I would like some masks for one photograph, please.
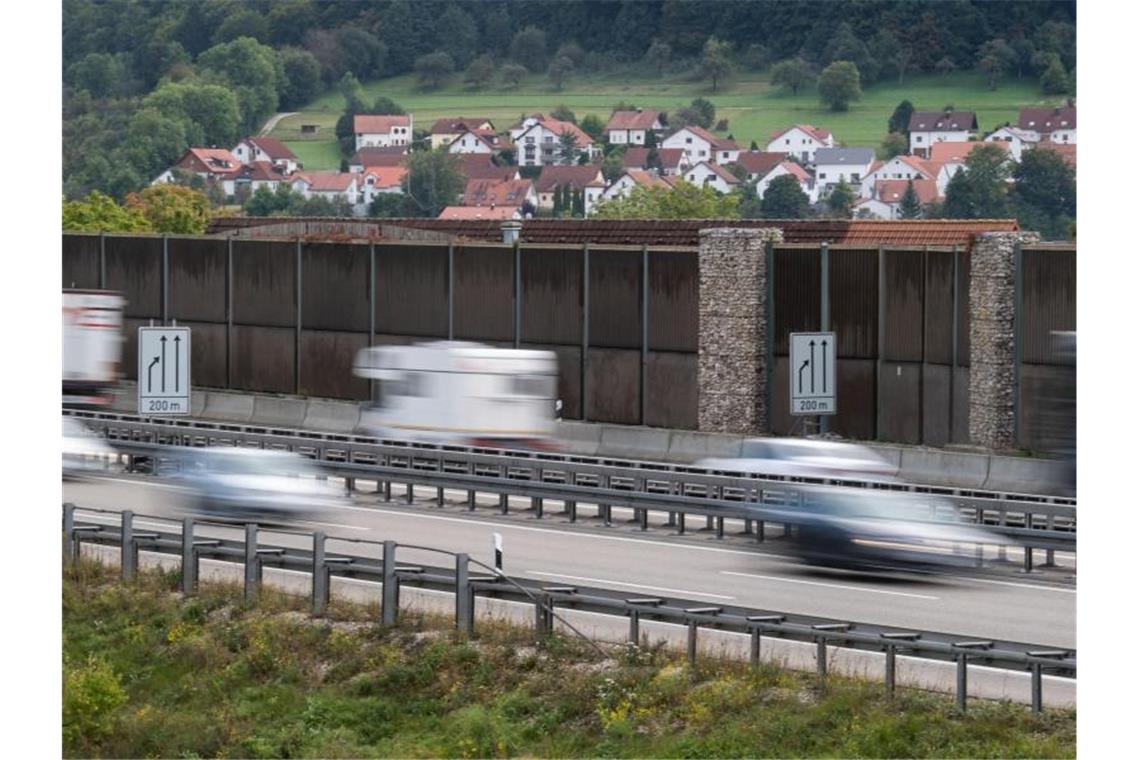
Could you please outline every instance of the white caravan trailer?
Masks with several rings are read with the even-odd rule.
[[[111,404],[111,390],[119,380],[123,338],[123,311],[126,301],[118,294],[110,291],[65,289],[63,293],[63,404],[70,406],[97,406]]]
[[[501,349],[475,343],[440,341],[408,346],[387,346],[364,349],[357,354],[354,370],[356,375],[378,381],[378,396],[362,411],[360,427],[364,432],[386,438],[502,448],[554,449],[554,421],[558,376],[556,356],[552,351]]]

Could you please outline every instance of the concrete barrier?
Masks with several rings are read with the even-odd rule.
[[[983,488],[987,478],[991,456],[918,448],[900,450],[901,458],[899,476],[908,481],[928,484],[968,488]]]
[[[348,402],[341,402],[312,399],[307,402],[307,407],[302,425],[305,429],[320,431],[344,433],[351,433],[355,432],[360,419],[361,412],[359,404]]]
[[[724,434],[674,430],[670,432],[668,447],[664,459],[679,462],[693,462],[707,458],[731,458],[740,457],[743,437]]]
[[[602,430],[600,425],[570,421],[558,421],[555,427],[555,434],[566,452],[588,456],[593,456],[598,452]]]
[[[264,396],[256,396],[254,403],[253,414],[251,420],[251,424],[291,428],[302,428],[309,402],[304,399],[299,398]]]
[[[247,423],[252,419],[254,409],[255,397],[251,395],[207,390],[205,408],[202,416],[207,419],[232,422]]]
[[[637,459],[660,458],[662,453],[669,450],[669,430],[649,428],[606,425],[600,425],[601,431],[597,455]]]
[[[1040,493],[1075,494],[1075,466],[1069,462],[1015,457],[991,456],[988,475],[984,488],[996,490],[1035,494]]]

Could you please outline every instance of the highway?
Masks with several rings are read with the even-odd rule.
[[[744,538],[715,539],[708,533],[690,531],[704,522],[691,519],[687,535],[677,536],[660,529],[647,534],[617,522],[622,516],[615,510],[615,526],[608,528],[589,518],[570,525],[559,513],[558,503],[547,505],[547,517],[540,521],[522,511],[528,500],[512,500],[518,511],[504,518],[492,510],[490,498],[474,514],[461,507],[463,493],[447,494],[452,503],[441,509],[427,503],[435,489],[417,489],[417,503],[383,502],[375,493],[358,493],[352,504],[330,510],[318,524],[306,524],[305,530],[321,529],[331,536],[374,541],[389,539],[467,553],[490,564],[493,531],[503,534],[506,574],[555,583],[628,590],[631,595],[665,594],[707,601],[861,622],[954,633],[973,638],[993,638],[1051,647],[1075,648],[1076,589],[1072,579],[1071,557],[1058,557],[1061,567],[1026,576],[1014,569],[1015,562],[982,573],[930,576],[846,573],[805,567],[781,552],[779,539],[758,545]],[[64,500],[86,507],[114,510],[130,509],[139,514],[179,519],[186,509],[185,494],[175,481],[135,475],[107,475],[85,481],[63,483]],[[329,551],[378,555],[378,547],[330,541]],[[400,563],[445,564],[441,556],[400,551]],[[301,537],[273,536],[274,543],[308,545]],[[135,518],[138,529],[153,527],[143,518]],[[404,491],[394,487],[394,499]]]

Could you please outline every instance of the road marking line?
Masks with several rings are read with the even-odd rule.
[[[314,525],[318,525],[335,528],[341,528],[353,530],[364,531],[370,530],[366,527],[343,524],[338,524],[314,521],[304,521],[309,524]]]
[[[1035,590],[1074,594],[1077,593],[1076,589],[1072,589],[1056,587],[1042,586],[1037,585],[995,580],[964,577],[960,579],[969,582],[986,583]]]
[[[797,583],[839,589],[891,595],[930,600],[939,600],[939,597],[927,595],[868,588],[863,587],[787,578],[730,571],[721,571],[721,574],[791,583]]]
[[[558,573],[551,573],[533,570],[528,570],[525,574],[544,576],[561,579],[566,579],[605,584],[624,586],[632,588],[667,592],[672,594],[702,596],[725,600],[732,600],[736,597],[689,590],[680,590],[654,586],[624,582],[607,579],[602,579],[569,575]]]

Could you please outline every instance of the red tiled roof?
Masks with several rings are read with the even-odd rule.
[[[880,180],[875,182],[874,189],[874,197],[885,203],[896,203],[901,202],[910,180]],[[920,202],[926,204],[936,201],[938,197],[938,189],[936,181],[932,179],[913,180],[914,188]]]
[[[810,181],[810,176],[806,170],[797,163],[790,161],[783,161],[778,165],[781,167],[788,173],[795,177],[801,183]]]
[[[519,206],[525,201],[529,191],[533,186],[532,180],[527,179],[501,181],[489,180],[470,180],[466,185],[463,196],[463,205],[470,206],[495,206],[504,205]]]
[[[908,126],[908,131],[928,132],[945,131],[968,131],[977,129],[977,123],[975,111],[916,111],[912,113]]]
[[[740,150],[739,146],[732,140],[717,137],[703,128],[696,125],[683,127],[677,131],[687,130],[696,136],[708,142],[713,149],[720,150]]]
[[[668,179],[659,175],[655,172],[642,169],[631,168],[626,170],[625,174],[634,181],[636,185],[651,188],[657,187],[664,188],[668,188],[672,186]]]
[[[618,130],[650,130],[659,117],[659,111],[650,109],[638,111],[615,111],[605,126],[605,131]]]
[[[401,166],[408,158],[407,146],[390,146],[388,147],[362,147],[354,155],[350,163],[354,165],[367,166]]]
[[[771,135],[770,140],[775,140],[793,129],[797,128],[821,142],[826,142],[829,137],[833,134],[828,130],[808,124],[797,124],[781,130],[774,131]]]
[[[626,149],[623,155],[623,167],[644,168],[647,164],[649,152],[649,148],[639,147],[631,147]]]
[[[243,170],[243,163],[227,149],[213,148],[191,147],[183,155],[175,165],[179,168],[193,172],[207,172],[220,175],[235,174]]]
[[[408,172],[407,168],[401,166],[397,167],[381,166],[376,167],[366,167],[361,176],[365,181],[370,175],[375,179],[373,187],[386,188],[399,186]]]
[[[740,153],[737,160],[751,174],[763,176],[786,159],[786,154],[781,152],[748,151]]]
[[[431,130],[431,134],[451,134],[463,131],[475,131],[480,125],[485,123],[490,124],[490,119],[478,117],[444,117],[436,120],[433,124]]]
[[[1068,143],[1057,143],[1050,141],[1043,141],[1038,143],[1035,149],[1041,149],[1054,151],[1058,154],[1069,164],[1075,168],[1077,164],[1077,148],[1076,144]]]
[[[358,175],[352,173],[335,171],[310,171],[293,175],[297,179],[304,179],[310,186],[310,190],[316,192],[343,192],[348,190]]]
[[[575,124],[571,122],[557,120],[549,117],[538,115],[539,123],[531,127],[530,129],[540,125],[554,133],[555,135],[560,136],[566,132],[569,132],[575,136],[577,145],[584,147],[593,143],[593,138],[591,137]]]
[[[289,179],[271,163],[267,161],[255,161],[245,167],[242,176],[252,181],[280,181]]]
[[[1019,114],[1018,126],[1023,129],[1028,129],[1040,132],[1047,132],[1059,129],[1075,129],[1077,120],[1076,107],[1065,106],[1054,108],[1022,108]]]
[[[662,168],[675,168],[681,163],[684,158],[684,149],[680,148],[658,148],[658,155]]]
[[[411,115],[390,115],[356,114],[353,121],[353,131],[357,134],[385,134],[390,132],[391,128],[396,126],[411,127]]]
[[[461,169],[468,180],[492,180],[501,181],[518,179],[518,172],[517,167],[509,166],[497,166],[490,160],[490,156],[486,154],[458,154],[462,162]]]
[[[443,209],[438,219],[443,220],[506,220],[515,218],[520,212],[520,207],[516,206],[477,207],[473,206],[450,206]]]
[[[256,137],[248,137],[248,141],[258,147],[272,159],[297,159],[296,155],[282,142],[276,138],[261,136]]]
[[[997,146],[1008,154],[1011,149],[1010,143],[1002,141],[985,142],[981,141],[946,141],[932,143],[930,147],[930,161],[935,163],[942,164],[949,162],[963,162],[972,151],[981,146]]]
[[[686,171],[691,172],[698,167],[703,165],[711,172],[716,175],[729,184],[739,184],[740,180],[734,175],[722,166],[705,161],[703,161]]]
[[[581,190],[588,186],[604,186],[605,182],[601,175],[600,167],[594,164],[579,166],[544,166],[538,178],[535,182],[536,190],[541,193],[553,192],[556,186],[569,186],[574,189]]]

